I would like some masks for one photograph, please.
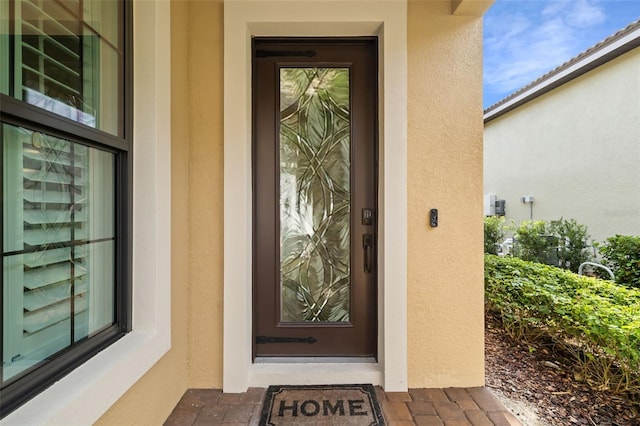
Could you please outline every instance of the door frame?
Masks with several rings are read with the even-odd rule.
[[[334,2],[330,9],[321,1],[300,0],[292,2],[226,0],[224,4],[224,263],[223,392],[243,392],[250,386],[264,386],[272,384],[336,383],[361,382],[381,385],[388,391],[407,391],[407,86],[407,6],[405,0],[383,2],[347,1]],[[379,36],[379,177],[378,212],[379,216],[378,265],[378,362],[356,363],[341,359],[298,362],[252,363],[252,206],[251,179],[251,36],[311,36],[320,37]],[[306,22],[310,10],[314,10],[313,22]]]
[[[377,359],[377,266],[365,271],[365,250],[363,240],[365,233],[377,240],[377,220],[365,225],[361,215],[364,208],[377,209],[378,163],[377,157],[378,107],[378,37],[325,38],[262,37],[253,39],[252,56],[254,74],[252,79],[253,125],[253,245],[253,362],[263,362],[270,357],[353,357],[370,362]],[[349,117],[347,126],[347,165],[349,172],[347,182],[349,213],[342,219],[347,227],[348,237],[343,260],[348,264],[348,320],[335,322],[327,321],[310,322],[285,320],[281,318],[284,300],[284,289],[280,274],[282,251],[280,245],[282,223],[280,151],[282,140],[280,70],[288,68],[306,69],[315,68],[343,68],[348,76],[347,84]],[[318,340],[313,344],[256,342],[257,335],[276,337],[293,337],[306,339],[310,336]],[[280,53],[264,57],[256,53],[263,51],[294,51],[293,57]],[[311,57],[300,56],[300,50],[311,50],[316,53]],[[370,263],[377,259],[375,247],[372,243]],[[331,171],[331,163],[324,163]],[[320,206],[327,202],[323,197]]]

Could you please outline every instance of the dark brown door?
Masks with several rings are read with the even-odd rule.
[[[254,356],[376,356],[377,324],[377,270],[376,266],[377,214],[377,87],[378,77],[377,40],[373,38],[325,39],[291,39],[255,38],[253,44],[253,314]]]

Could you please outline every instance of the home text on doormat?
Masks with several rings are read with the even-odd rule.
[[[261,425],[270,426],[299,425],[310,425],[381,426],[385,425],[373,386],[368,384],[362,385],[332,385],[270,386],[267,390],[262,410]]]

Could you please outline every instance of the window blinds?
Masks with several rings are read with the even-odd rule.
[[[21,308],[14,306],[13,326],[7,330],[14,335],[9,346],[4,348],[6,361],[17,363],[20,370],[60,350],[88,334],[87,305],[87,246],[82,242],[87,240],[88,227],[87,214],[87,192],[88,148],[51,136],[16,128],[8,128],[5,132],[13,141],[5,152],[18,160],[11,169],[21,176],[13,179],[19,186],[15,201],[20,208],[10,209],[7,224],[21,229],[14,232],[19,241],[14,240],[15,256],[7,256],[7,264],[9,300],[22,301]]]
[[[10,239],[15,255],[5,257],[5,299],[13,302],[5,314],[3,376],[8,378],[72,344],[89,334],[88,257],[89,219],[88,215],[90,154],[88,147],[42,133],[11,126],[4,126],[5,181],[6,195],[14,194],[7,202],[16,204],[5,213],[5,230],[13,235]],[[15,45],[16,55],[22,59],[16,61],[14,91],[26,102],[95,128],[95,117],[81,110],[83,83],[83,40],[76,20],[67,19],[53,6],[55,2],[25,0],[16,2],[16,13],[21,14],[20,31],[16,28]]]

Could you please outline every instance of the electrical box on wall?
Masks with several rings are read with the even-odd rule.
[[[502,199],[500,200],[496,200],[495,205],[495,215],[500,216],[505,216],[506,214],[506,208],[505,210],[506,201]]]
[[[497,198],[495,194],[485,194],[484,197],[484,216],[492,216],[496,214],[496,210],[495,206],[496,200]]]

